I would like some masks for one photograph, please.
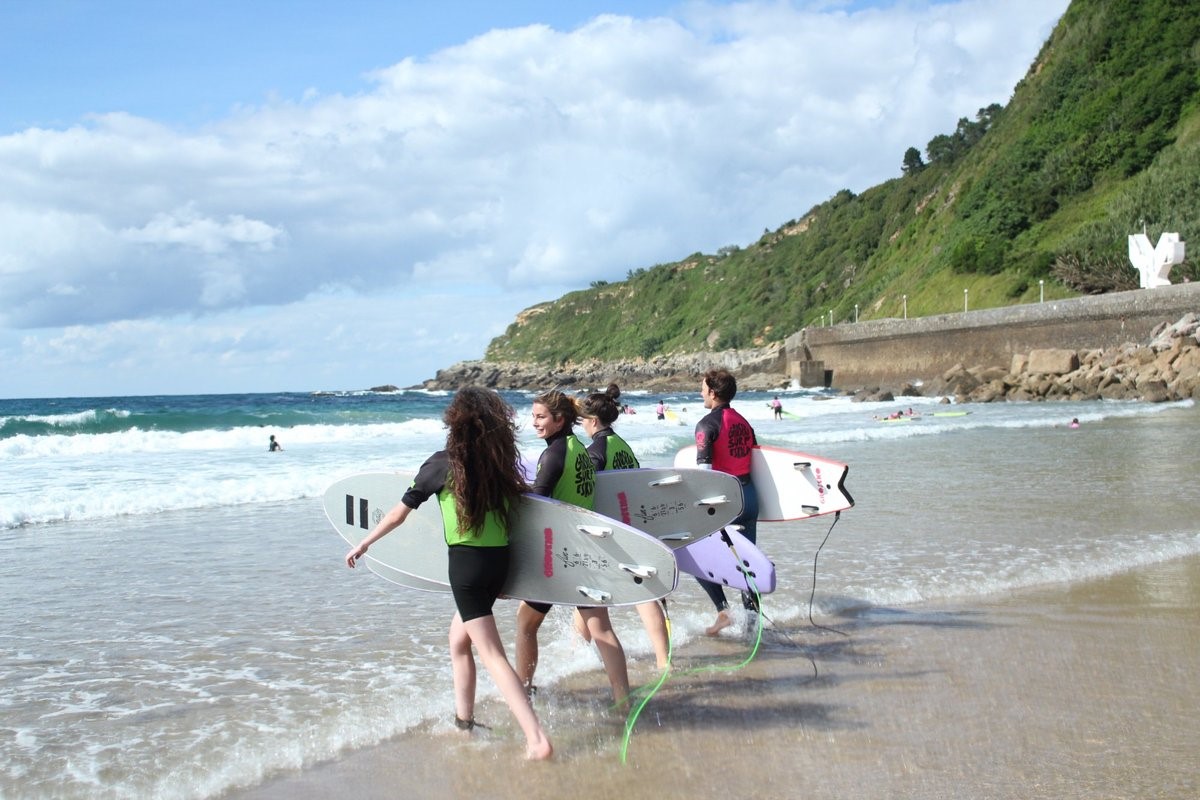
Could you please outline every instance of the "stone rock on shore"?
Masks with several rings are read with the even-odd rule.
[[[702,375],[711,368],[724,367],[738,376],[739,388],[748,391],[769,391],[783,389],[792,384],[787,372],[786,357],[781,343],[764,348],[654,357],[649,359],[630,359],[608,362],[594,360],[551,367],[508,362],[464,361],[438,372],[434,379],[425,381],[421,388],[432,390],[453,390],[466,385],[475,385],[498,389],[540,390],[558,387],[575,389],[602,388],[615,381],[622,389],[637,389],[653,391],[691,391],[696,389]]]
[[[1046,349],[1012,355],[1009,365],[955,366],[922,385],[905,384],[901,387],[866,387],[852,394],[855,401],[889,401],[898,396],[950,396],[957,402],[981,402],[1102,399],[1165,402],[1191,398],[1200,400],[1200,316],[1191,312],[1173,324],[1163,323],[1154,329],[1148,344],[1127,343],[1116,348],[1087,350]],[[748,391],[775,391],[792,385],[782,344],[763,348],[601,362],[567,363],[556,367],[466,360],[437,373],[436,378],[424,382],[421,387],[433,390],[453,390],[466,385],[480,385],[498,389],[535,390],[563,387],[579,390],[601,388],[614,381],[624,388],[663,392],[694,390],[705,370],[722,366],[738,376],[739,388]]]
[[[1200,317],[1190,312],[1174,324],[1164,323],[1155,328],[1148,344],[1129,343],[1106,350],[1035,350],[1028,354],[1015,354],[1008,368],[955,366],[942,375],[940,380],[923,387],[925,395],[952,395],[957,402],[990,402],[1014,400],[1138,400],[1146,402],[1161,402],[1200,398]]]

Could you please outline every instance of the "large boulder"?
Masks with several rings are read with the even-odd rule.
[[[1078,369],[1079,365],[1078,355],[1074,350],[1058,349],[1038,349],[1030,352],[1027,369],[1029,373],[1048,375],[1064,375]]]

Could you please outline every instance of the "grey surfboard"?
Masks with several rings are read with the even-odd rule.
[[[602,514],[534,495],[524,495],[518,510],[518,520],[510,534],[511,564],[504,595],[511,598],[566,605],[622,606],[663,598],[677,587],[678,572],[672,550],[653,536]],[[366,556],[367,566],[392,582],[415,589],[449,591],[447,551],[440,509],[432,498],[408,515],[406,522],[370,547]],[[338,480],[325,491],[324,510],[334,528],[350,545],[358,544],[402,497],[412,481],[413,473],[366,473]]]
[[[741,485],[737,478],[722,472],[692,468],[648,468],[625,470],[609,470],[596,473],[595,510],[654,536],[673,548],[684,547],[722,529],[741,514],[743,505]]]

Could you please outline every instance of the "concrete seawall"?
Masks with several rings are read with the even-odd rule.
[[[1200,284],[1196,283],[919,318],[877,320],[801,330],[785,341],[787,374],[805,386],[829,386],[846,390],[870,386],[897,386],[905,382],[933,380],[955,365],[1009,367],[1013,354],[1026,354],[1034,349],[1059,348],[1078,350],[1116,347],[1127,342],[1146,342],[1157,324],[1174,322],[1188,312],[1200,313]]]

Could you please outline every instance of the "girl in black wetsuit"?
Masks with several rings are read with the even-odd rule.
[[[455,693],[455,718],[459,729],[473,729],[477,671],[472,651],[474,647],[526,736],[526,757],[546,760],[554,751],[506,654],[491,610],[507,577],[509,558],[508,534],[512,513],[526,487],[520,468],[512,409],[493,391],[475,388],[460,390],[443,414],[448,430],[446,448],[430,457],[420,469],[410,489],[358,546],[349,551],[344,560],[352,568],[374,543],[402,524],[411,511],[433,496],[442,506],[449,556],[449,578],[457,610],[451,623],[449,637]]]
[[[532,425],[537,435],[548,444],[539,460],[532,491],[537,494],[590,509],[594,506],[594,465],[572,429],[579,416],[579,409],[574,399],[554,389],[538,396],[533,403]],[[589,637],[596,643],[607,673],[615,702],[625,702],[629,692],[627,668],[624,650],[612,626],[607,608],[580,607]],[[552,605],[548,604],[522,602],[518,610],[516,648],[516,670],[527,691],[534,692],[533,678],[539,658],[538,631]]]
[[[620,395],[620,391],[616,384],[610,384],[606,392],[592,394],[583,401],[581,410],[583,430],[593,439],[587,449],[597,472],[608,469],[637,469],[641,465],[627,442],[613,431],[612,425],[620,414],[620,408],[616,402]],[[664,611],[666,600],[656,601],[638,604],[636,608],[654,648],[658,669],[665,669],[669,664],[669,642]],[[579,632],[587,639],[589,634],[585,628]]]
[[[731,408],[730,404],[737,391],[736,378],[725,369],[711,369],[702,378],[701,393],[704,405],[710,412],[698,422],[695,428],[698,467],[726,472],[740,478],[743,495],[743,512],[731,525],[742,525],[744,536],[752,543],[756,541],[756,527],[758,512],[758,496],[751,478],[751,461],[753,448],[757,443],[754,430],[741,414]],[[716,607],[717,617],[713,625],[706,628],[706,635],[713,636],[733,623],[722,586],[716,583],[698,578],[699,583]],[[742,601],[745,609],[757,611],[754,598],[743,591]]]

